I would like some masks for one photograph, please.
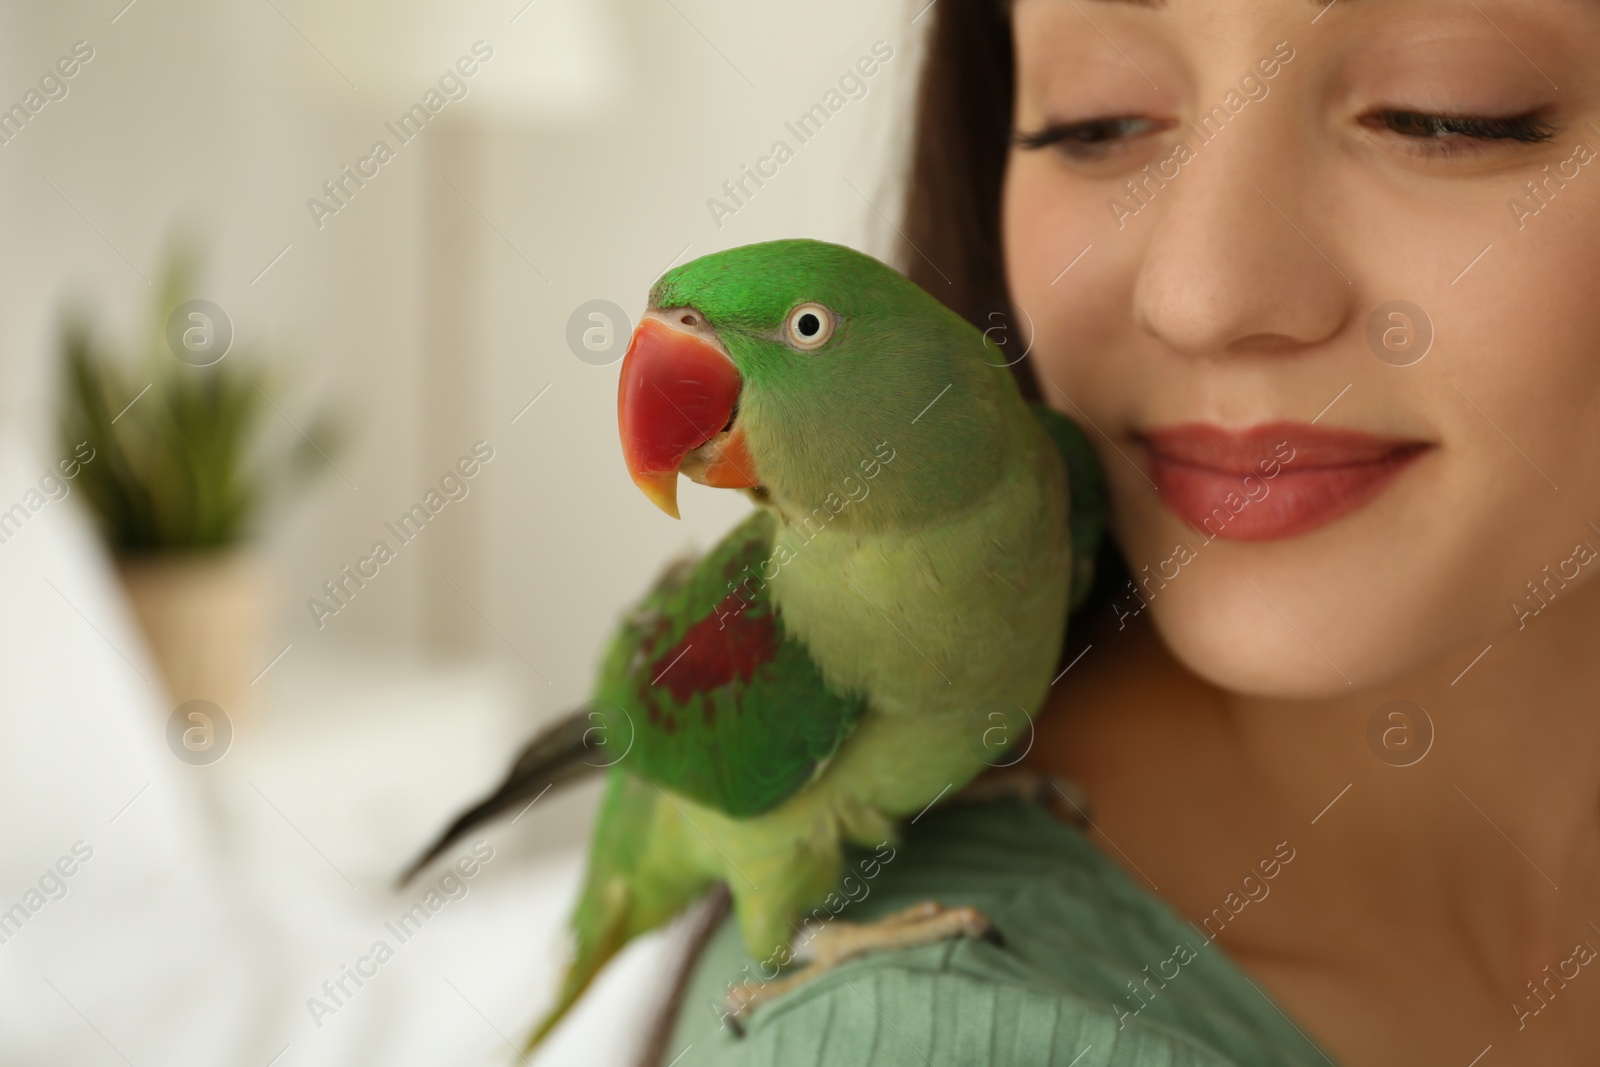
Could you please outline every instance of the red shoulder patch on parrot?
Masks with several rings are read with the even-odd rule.
[[[596,696],[620,707],[637,728],[625,771],[739,819],[772,809],[806,785],[822,760],[833,754],[867,709],[863,694],[833,692],[803,644],[787,633],[764,574],[773,556],[778,521],[766,510],[757,510],[699,561],[670,568],[643,601],[630,612],[606,656]]]
[[[664,684],[675,700],[682,703],[697,693],[705,693],[730,683],[747,683],[760,667],[772,661],[777,654],[781,639],[775,616],[768,610],[748,611],[751,605],[735,593],[729,593],[715,610],[692,625],[675,645],[661,653],[652,664],[653,684]],[[708,702],[704,710],[708,720],[715,713]]]

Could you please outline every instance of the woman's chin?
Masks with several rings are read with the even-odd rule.
[[[1263,699],[1308,700],[1329,699],[1347,695],[1353,686],[1277,617],[1266,618],[1246,603],[1187,603],[1188,598],[1176,594],[1150,606],[1146,614],[1169,652],[1183,667],[1203,681],[1226,692]]]
[[[1300,701],[1344,700],[1384,689],[1418,677],[1446,659],[1457,644],[1470,643],[1472,634],[1447,632],[1424,623],[1435,614],[1434,597],[1423,589],[1376,588],[1377,575],[1331,566],[1323,570],[1296,567],[1290,581],[1274,566],[1251,566],[1247,554],[1232,558],[1213,558],[1150,595],[1141,611],[1138,599],[1126,594],[1112,609],[1128,624],[1135,615],[1147,615],[1175,659],[1192,673],[1224,691],[1261,699]],[[1474,621],[1465,611],[1457,614],[1461,625],[1470,627]],[[1352,612],[1352,603],[1366,606]]]

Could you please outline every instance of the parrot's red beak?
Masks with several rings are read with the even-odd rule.
[[[650,500],[673,518],[679,517],[676,499],[678,473],[684,473],[703,484],[724,488],[754,487],[758,484],[741,430],[733,424],[742,378],[732,361],[711,339],[648,316],[635,329],[622,365],[618,403],[619,427],[624,458],[633,481]]]

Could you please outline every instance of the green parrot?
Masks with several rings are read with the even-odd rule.
[[[896,838],[896,823],[970,783],[1041,708],[1059,660],[1069,613],[1089,590],[1104,514],[1099,473],[1083,433],[1067,418],[1021,399],[999,345],[892,268],[842,245],[785,239],[714,253],[671,270],[657,281],[622,363],[618,412],[624,459],[637,486],[675,518],[677,476],[745,492],[759,507],[703,557],[674,565],[623,621],[604,658],[592,701],[527,746],[500,789],[459,817],[407,872],[407,879],[469,828],[564,781],[604,766],[607,780],[572,925],[575,946],[558,999],[528,1041],[534,1048],[626,942],[671,920],[720,883],[726,883],[746,949],[759,961],[784,955],[800,920],[837,886],[847,843],[871,848]],[[986,933],[986,921],[924,922],[942,911],[935,903],[891,942]]]

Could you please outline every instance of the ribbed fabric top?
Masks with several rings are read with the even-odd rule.
[[[833,903],[842,919],[869,921],[924,900],[979,907],[1001,931],[1005,946],[965,939],[870,955],[838,967],[750,1014],[741,1038],[721,1023],[721,1006],[728,984],[763,975],[762,968],[745,953],[731,918],[714,933],[694,970],[663,1062],[679,1067],[936,1067],[985,1064],[1009,1067],[1335,1067],[1329,1058],[1208,938],[1135,882],[1078,831],[1031,803],[1000,801],[956,804],[924,814],[897,848],[851,853],[850,904]]]

